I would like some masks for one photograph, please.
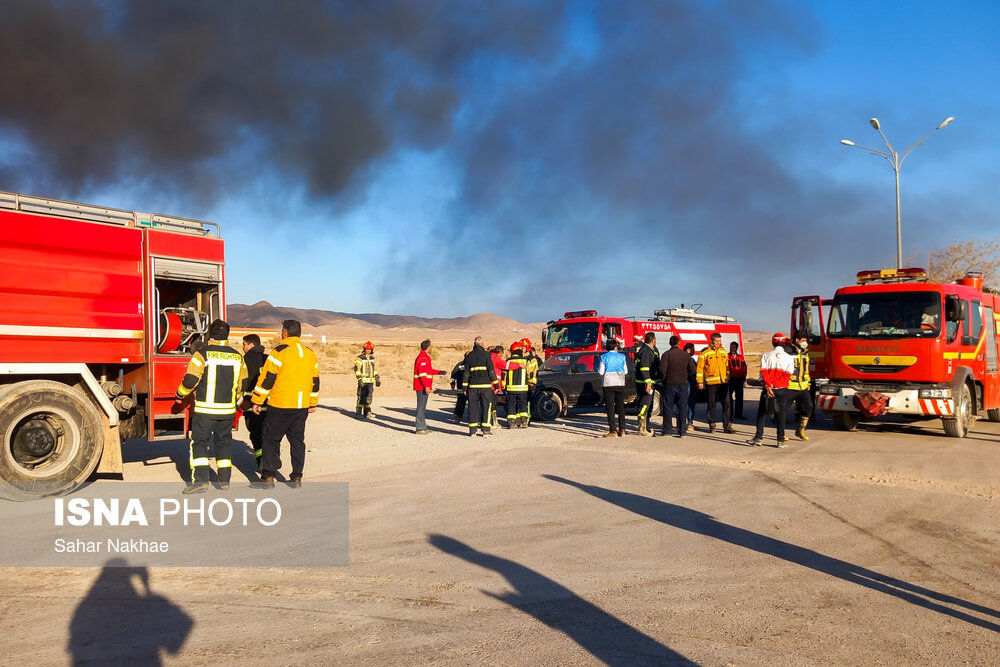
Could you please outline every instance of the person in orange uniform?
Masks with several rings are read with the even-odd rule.
[[[262,430],[263,450],[259,487],[273,488],[275,475],[280,466],[280,444],[282,439],[288,437],[293,465],[288,485],[294,488],[301,487],[305,456],[305,425],[307,417],[317,409],[319,394],[319,369],[315,353],[300,341],[301,323],[295,320],[285,320],[282,324],[281,341],[267,357],[251,396],[254,412],[260,414],[263,403],[267,400],[267,411]]]
[[[430,353],[432,342],[426,338],[420,345],[420,351],[415,359],[413,388],[416,393],[417,403],[415,425],[415,433],[421,435],[427,434],[429,432],[426,426],[426,409],[428,398],[433,390],[433,375],[445,375],[446,371],[434,369]]]
[[[739,353],[739,342],[732,341],[728,355],[729,373],[729,389],[733,418],[744,420],[743,405],[744,388],[747,375],[747,365],[744,356]]]
[[[696,377],[699,389],[705,389],[707,399],[709,432],[715,432],[716,400],[721,398],[723,414],[723,424],[725,433],[736,433],[731,424],[731,409],[728,384],[729,375],[728,354],[722,349],[721,334],[716,332],[711,335],[709,347],[702,351],[698,359],[696,367]]]

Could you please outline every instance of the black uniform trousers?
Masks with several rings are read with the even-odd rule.
[[[654,397],[652,392],[646,394],[646,388],[652,386],[655,392],[655,386],[642,383],[636,383],[638,414],[640,420],[650,418],[654,415],[651,414]]]
[[[375,385],[371,382],[359,382],[357,393],[358,397],[356,409],[357,413],[366,415],[370,413],[373,400]]]
[[[194,413],[191,425],[192,436],[190,454],[193,483],[208,483],[210,479],[210,468],[208,459],[213,441],[219,482],[229,482],[231,478],[232,427],[234,420],[235,411],[231,414],[222,416]]]
[[[741,378],[730,378],[729,385],[732,403],[732,412],[735,418],[744,419],[744,393],[745,379]]]
[[[798,418],[810,418],[813,413],[813,402],[810,390],[793,390],[789,389],[786,405],[795,407],[795,416]]]
[[[773,408],[777,427],[777,437],[779,441],[785,439],[785,426],[788,407],[789,394],[787,389],[777,388],[773,390],[774,399],[770,401],[765,389],[761,390],[756,421],[755,438],[763,438],[765,421]]]
[[[256,461],[259,469],[263,450],[262,438],[263,422],[268,411],[264,410],[258,415],[251,410],[244,413],[244,420],[249,433],[251,444],[253,448]]]
[[[263,426],[263,455],[260,474],[264,477],[273,477],[281,466],[280,455],[280,442],[286,436],[289,442],[292,464],[292,476],[301,477],[303,471],[306,448],[304,438],[306,420],[308,416],[308,408],[280,408],[268,406]]]
[[[707,400],[707,412],[708,422],[710,426],[714,425],[716,418],[716,401],[722,402],[722,419],[724,428],[729,428],[731,425],[731,407],[729,393],[729,387],[727,383],[719,384],[705,384]]]
[[[508,427],[513,419],[527,419],[528,401],[528,391],[507,391],[506,396],[506,406]]]
[[[461,420],[464,415],[464,413],[468,399],[467,394],[460,390],[458,390],[456,405],[454,413],[456,420]]]
[[[625,420],[625,409],[624,405],[625,391],[625,386],[612,386],[608,387],[603,387],[603,396],[609,428],[609,431],[624,431],[626,423]],[[615,425],[615,417],[617,414],[617,429]]]
[[[474,432],[481,427],[484,432],[489,432],[492,426],[493,410],[495,394],[491,387],[481,388],[474,388],[470,387],[468,391],[470,432]]]

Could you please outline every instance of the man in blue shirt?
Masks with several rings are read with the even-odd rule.
[[[625,384],[627,375],[626,356],[619,351],[622,343],[618,338],[607,343],[607,352],[600,357],[598,372],[602,378],[603,393],[609,427],[609,432],[602,437],[623,437],[625,430],[625,414],[624,410]],[[618,424],[616,430],[614,417],[617,412]]]

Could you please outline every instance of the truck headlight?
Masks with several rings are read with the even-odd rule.
[[[841,388],[838,386],[827,384],[819,387],[819,393],[822,395],[826,395],[839,396],[841,393]]]
[[[925,399],[928,398],[951,398],[952,394],[951,389],[933,388],[920,388],[918,394],[919,398]]]

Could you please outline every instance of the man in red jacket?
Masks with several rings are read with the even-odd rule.
[[[428,396],[433,392],[433,375],[445,375],[445,371],[433,369],[430,353],[431,342],[428,338],[421,342],[421,350],[415,358],[413,387],[416,393],[417,400],[416,421],[416,434],[427,434],[425,415]]]

